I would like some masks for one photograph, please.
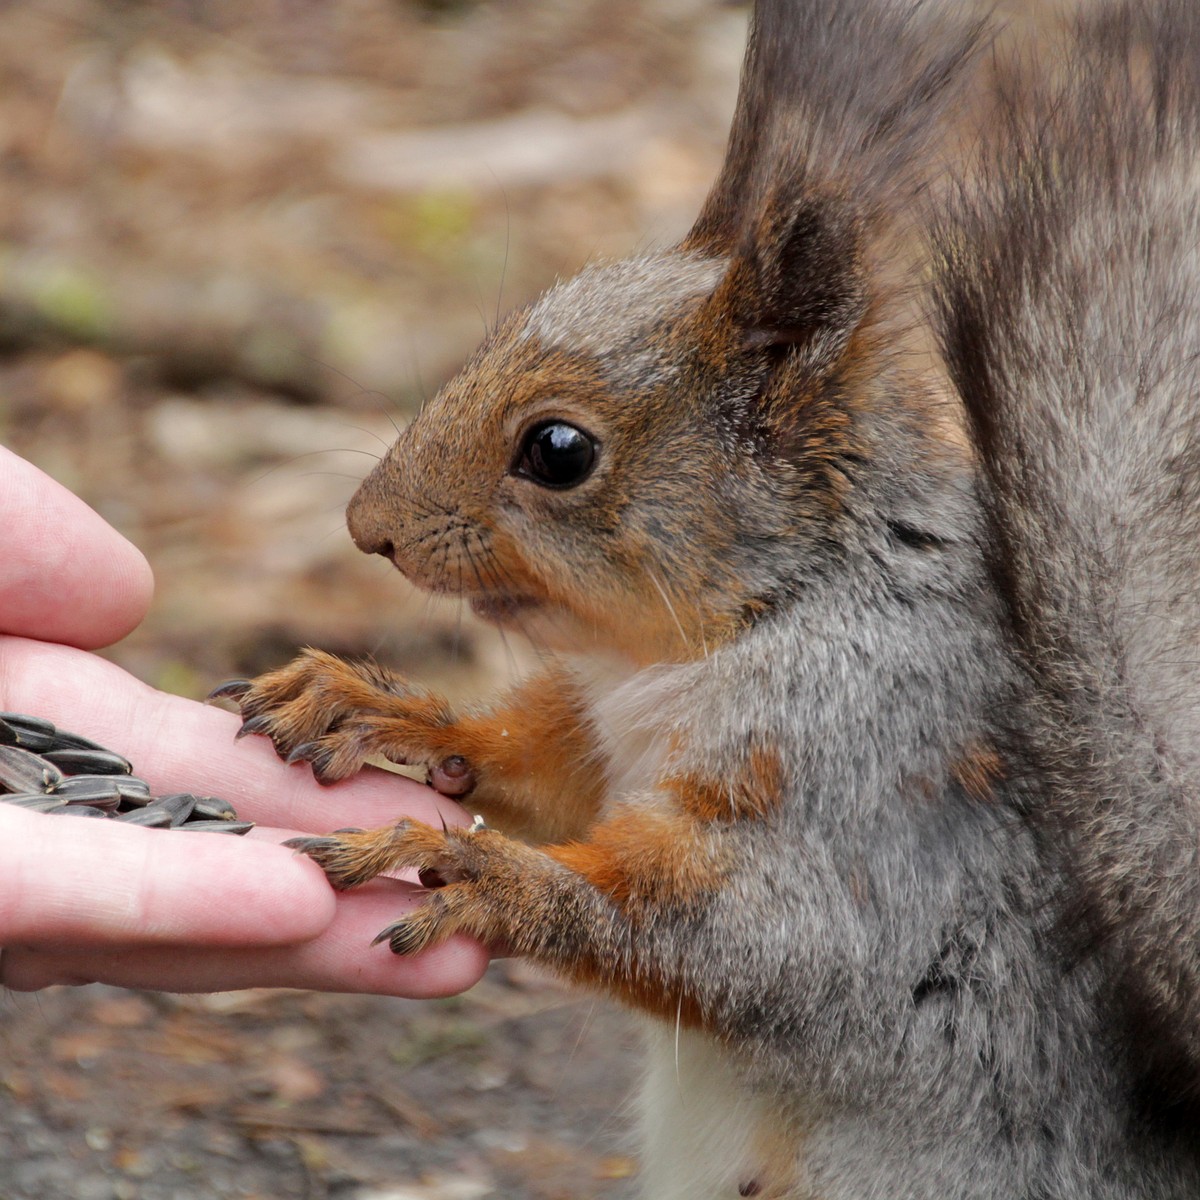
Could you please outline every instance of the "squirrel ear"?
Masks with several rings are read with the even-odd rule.
[[[737,279],[734,290],[735,319],[743,329],[747,348],[773,347],[804,354],[812,371],[826,369],[838,359],[866,310],[866,286],[861,247],[861,220],[849,205],[829,197],[807,195],[768,205],[745,246],[735,252],[730,274]]]

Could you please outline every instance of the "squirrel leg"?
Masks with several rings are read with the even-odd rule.
[[[604,776],[578,693],[565,672],[552,669],[513,688],[491,711],[457,714],[442,696],[418,688],[371,661],[348,662],[321,651],[307,650],[286,666],[253,679],[232,681],[217,688],[211,698],[230,698],[239,704],[244,720],[239,736],[258,733],[270,737],[279,755],[291,762],[309,761],[317,781],[328,784],[354,775],[371,757],[427,767],[431,784],[442,793],[456,798],[471,795],[471,803],[505,828],[533,840],[552,840],[577,834],[595,817],[604,788]]]
[[[586,841],[536,848],[479,825],[468,829],[437,829],[409,819],[386,829],[295,840],[289,844],[314,858],[338,888],[352,888],[396,867],[417,868],[424,883],[434,887],[422,908],[385,929],[375,941],[386,941],[396,954],[415,954],[461,932],[540,962],[577,981],[605,988],[638,1006],[674,1020],[682,1011],[684,1021],[697,1020],[694,1002],[686,995],[676,966],[656,960],[651,939],[638,934],[660,923],[667,908],[702,908],[705,896],[715,894],[733,864],[717,830],[685,814],[646,811],[642,806],[625,805],[591,828]]]

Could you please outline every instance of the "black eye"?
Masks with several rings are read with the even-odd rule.
[[[526,435],[518,455],[515,469],[517,473],[545,487],[565,489],[578,485],[590,474],[596,460],[597,444],[592,435],[573,425],[560,421],[546,421],[533,426]]]

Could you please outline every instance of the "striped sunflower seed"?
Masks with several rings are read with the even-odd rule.
[[[48,792],[62,782],[63,777],[59,769],[33,752],[17,746],[0,746],[0,785],[8,792]]]
[[[38,812],[113,819],[148,828],[166,828],[243,834],[253,828],[253,822],[239,820],[233,805],[222,799],[179,792],[155,797],[148,782],[133,775],[129,760],[84,736],[61,730],[44,718],[16,713],[0,713],[0,802]]]

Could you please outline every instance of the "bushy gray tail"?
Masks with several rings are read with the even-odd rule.
[[[760,0],[756,5],[725,162],[688,240],[694,245],[733,243],[771,195],[820,192],[849,199],[868,217],[876,210],[910,208],[913,194],[924,180],[929,148],[936,144],[947,112],[962,95],[985,37],[985,24],[965,0],[896,0],[866,5],[837,0]]]
[[[1080,28],[1065,70],[1051,86],[1016,66],[1003,89],[1008,118],[992,127],[982,170],[936,233],[936,303],[942,343],[979,458],[990,528],[991,572],[1008,608],[1015,648],[1033,684],[1033,708],[1012,722],[1010,750],[1023,765],[1030,813],[1067,857],[1068,882],[1119,970],[1116,993],[1132,1026],[1145,1032],[1146,1059],[1157,1085],[1172,1084],[1176,1100],[1200,1096],[1200,85],[1200,3],[1177,0],[1161,5],[1112,5]]]

